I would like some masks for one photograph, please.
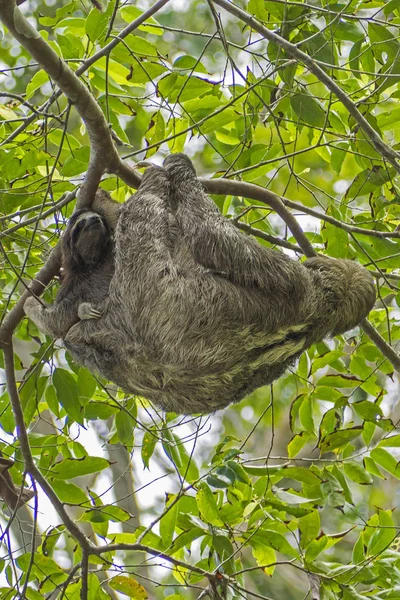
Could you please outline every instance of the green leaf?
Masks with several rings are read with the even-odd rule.
[[[175,500],[175,496],[172,496],[168,501],[166,505],[167,511],[162,518],[160,522],[160,533],[163,545],[164,548],[168,548],[172,543],[174,535],[177,517],[178,508],[178,504]],[[174,504],[171,506],[172,502]]]
[[[178,75],[177,73],[173,73],[161,78],[158,83],[158,90],[161,96],[167,99],[171,102],[184,102],[198,97],[208,92],[212,92],[213,88],[212,84],[204,80],[194,76]],[[230,119],[228,122],[232,121],[234,119]]]
[[[272,575],[275,569],[276,557],[276,553],[274,549],[257,540],[253,538],[249,540],[253,555],[256,560],[258,565],[263,568],[263,571],[269,575]]]
[[[226,466],[222,466],[217,468],[215,472],[211,474],[207,477],[207,482],[210,486],[218,488],[227,488],[231,486],[235,481],[236,477],[234,471],[230,467]]]
[[[162,438],[163,436],[162,445],[163,449],[166,455],[173,464],[178,469],[182,467],[181,455],[177,446],[179,444],[179,440],[176,439],[168,427],[164,427],[162,431]]]
[[[99,39],[106,29],[108,22],[108,17],[105,13],[101,13],[98,9],[93,8],[86,19],[85,26],[85,31],[89,38],[92,43]]]
[[[301,432],[301,433],[294,435],[290,441],[287,447],[288,455],[289,458],[293,458],[297,456],[309,440],[311,436],[305,432]]]
[[[305,430],[312,435],[316,434],[315,433],[314,428],[312,398],[308,395],[304,397],[304,398],[299,409],[299,414],[300,420]]]
[[[374,475],[382,479],[385,479],[381,472],[378,468],[374,460],[370,457],[364,457],[363,460],[364,465],[367,471],[373,475]]]
[[[86,171],[90,156],[90,149],[88,146],[84,146],[76,150],[74,150],[73,154],[67,158],[63,166],[62,171],[63,176],[69,178],[77,175],[82,173]]]
[[[64,481],[54,479],[51,485],[54,491],[57,495],[60,501],[67,504],[76,505],[88,503],[89,499],[82,489],[76,485],[72,483],[68,483]]]
[[[338,430],[325,436],[320,443],[320,448],[322,453],[337,450],[341,448],[351,441],[359,437],[363,430],[362,426],[357,426],[355,427]]]
[[[396,435],[389,436],[384,438],[379,442],[378,447],[400,447],[400,434],[396,434]]]
[[[358,174],[354,179],[346,192],[346,196],[352,198],[369,194],[380,188],[386,183],[392,180],[395,174],[394,169],[382,167],[375,165],[371,169],[367,169]]]
[[[63,574],[61,567],[51,558],[43,555],[38,552],[34,552],[34,558],[35,572],[39,571],[40,575],[40,581],[46,577],[50,577],[57,574]],[[21,570],[27,572],[31,561],[31,553],[26,553],[16,558],[16,562]]]
[[[215,533],[212,537],[212,544],[216,551],[218,552],[219,560],[224,563],[224,571],[229,574],[234,572],[235,567],[233,559],[235,554],[235,550],[233,546],[231,541],[224,535],[215,535]]]
[[[73,478],[98,472],[110,466],[109,461],[104,458],[89,456],[78,459],[66,459],[59,462],[54,465],[49,472],[49,476],[59,479],[73,479]]]
[[[290,467],[283,467],[280,473],[283,477],[306,483],[309,485],[318,485],[322,482],[321,478],[312,471],[304,467],[300,467],[294,466],[293,467],[289,466]]]
[[[29,100],[33,95],[36,90],[49,81],[49,78],[46,72],[42,70],[40,70],[32,77],[26,88],[26,99]]]
[[[93,573],[89,573],[88,578],[88,600],[109,600],[110,596],[102,590],[103,583],[100,583],[97,575]],[[66,599],[70,599],[69,593],[66,593]],[[75,598],[71,599],[75,600]]]
[[[125,406],[125,410],[121,409],[115,416],[115,423],[120,443],[123,445],[131,447],[133,446],[133,434],[136,424],[135,416],[137,412],[135,399],[131,399]]]
[[[368,545],[368,552],[369,556],[378,555],[390,546],[390,545],[397,536],[397,528],[393,522],[392,513],[390,510],[384,510],[378,509],[379,519],[379,526],[374,531]]]
[[[149,428],[145,433],[143,437],[142,447],[141,451],[141,455],[144,467],[145,468],[149,468],[150,459],[154,452],[157,441],[158,441],[156,429],[154,428]]]
[[[86,522],[97,523],[104,523],[109,521],[118,522],[116,523],[128,521],[132,516],[125,510],[117,506],[111,505],[103,505],[86,511],[82,516],[81,519]]]
[[[111,405],[106,402],[91,401],[85,406],[84,413],[85,419],[90,420],[95,420],[99,419],[106,420],[113,415],[117,413],[119,409],[115,405]]]
[[[82,424],[83,422],[83,410],[80,403],[78,386],[76,381],[70,373],[64,369],[56,368],[53,373],[52,380],[57,393],[57,397],[67,414],[72,420]]]
[[[357,387],[361,385],[362,381],[357,378],[353,376],[335,375],[331,374],[323,377],[318,381],[317,386],[331,386],[334,388],[352,388]]]
[[[206,483],[201,483],[199,489],[196,495],[196,500],[199,511],[202,517],[206,522],[216,526],[223,526],[223,522],[220,518],[218,509],[215,498],[213,494],[210,489]]]
[[[31,377],[21,388],[20,393],[21,406],[24,414],[24,422],[29,426],[33,418],[38,409],[38,405],[45,389],[46,381],[46,377],[35,378]]]
[[[133,599],[138,600],[146,600],[148,597],[146,590],[135,579],[121,575],[117,575],[108,581],[109,586],[115,591],[120,592]]]
[[[80,401],[83,406],[85,406],[93,396],[95,392],[97,385],[96,379],[93,376],[87,369],[83,367],[79,369],[77,381],[78,386],[79,390]]]
[[[351,406],[360,417],[365,420],[374,422],[376,423],[383,415],[381,408],[376,404],[372,402],[365,400],[357,402],[353,403],[352,402]]]
[[[245,472],[253,476],[262,477],[262,476],[271,475],[276,472],[281,471],[284,465],[271,465],[259,466],[243,465]]]
[[[130,24],[145,12],[139,8],[135,6],[125,6],[119,11],[123,19]],[[157,21],[152,17],[148,17],[145,22],[146,24],[139,25],[138,29],[152,34],[162,36],[163,32],[162,28],[159,26]]]
[[[299,523],[300,537],[300,542],[301,548],[305,549],[314,539],[316,539],[320,532],[320,518],[318,510],[314,510],[306,515],[300,518],[298,522]]]
[[[296,549],[292,547],[288,541],[286,540],[285,536],[278,532],[266,528],[258,531],[249,539],[249,543],[252,545],[254,544],[252,543],[264,545],[265,547],[269,547],[292,557],[298,557],[298,553]]]
[[[226,463],[229,468],[234,472],[236,480],[245,484],[250,485],[250,480],[246,472],[242,466],[238,463],[232,460],[231,460]]]
[[[186,70],[200,72],[206,74],[207,71],[200,61],[191,56],[187,55],[182,55],[175,60],[173,64],[174,69],[182,70]]]
[[[293,109],[297,116],[306,123],[314,126],[323,127],[325,120],[325,114],[324,110],[317,100],[304,90],[291,96],[290,102]]]
[[[359,464],[353,461],[349,461],[344,464],[344,471],[347,477],[353,481],[357,483],[365,485],[374,483],[370,474]]]
[[[376,448],[371,451],[370,455],[373,460],[376,463],[387,471],[392,475],[400,479],[400,468],[398,464],[398,460],[391,454],[387,451],[382,448]]]
[[[324,368],[343,356],[343,352],[340,350],[332,350],[313,360],[311,368],[311,372],[314,373],[320,368]]]
[[[201,537],[205,535],[205,531],[198,527],[192,527],[189,531],[185,531],[178,536],[173,542],[169,552],[171,556],[177,552],[182,548],[186,547],[190,549],[192,541],[196,540]]]

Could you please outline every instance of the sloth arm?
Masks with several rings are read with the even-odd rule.
[[[167,203],[169,183],[165,170],[159,167],[151,167],[146,171],[139,189],[122,207],[115,236],[115,273],[110,287],[118,291],[131,287],[135,289],[135,298],[146,281],[155,277],[162,276],[169,270],[175,268],[171,255],[174,245],[173,237],[170,226],[170,210]]]
[[[67,299],[50,305],[44,303],[36,298],[32,296],[25,301],[24,308],[25,313],[36,325],[40,331],[55,338],[64,338],[72,325],[78,321],[77,304]]]
[[[198,180],[190,160],[182,154],[168,156],[164,163],[164,167],[168,173],[171,187],[169,201],[187,243],[196,261],[203,266],[220,274],[238,285],[256,287],[268,292],[289,297],[297,296],[297,302],[313,286],[308,270],[300,263],[289,258],[281,252],[263,247],[258,242],[238,231],[231,221],[224,217],[211,199],[207,196]]]

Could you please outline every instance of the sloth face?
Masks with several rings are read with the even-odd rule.
[[[74,214],[69,223],[68,232],[64,250],[65,254],[71,259],[73,256],[73,261],[80,270],[87,268],[92,268],[99,263],[106,254],[110,243],[110,234],[106,224],[101,215],[92,211],[85,211]]]

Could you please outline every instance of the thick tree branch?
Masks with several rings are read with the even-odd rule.
[[[75,75],[78,77],[84,73],[101,58],[109,55],[114,48],[128,35],[138,28],[142,24],[161,9],[170,0],[158,0],[156,3],[126,27],[111,41],[88,59],[76,70]],[[16,138],[31,123],[37,118],[37,114],[33,114],[26,119],[24,123],[9,136],[6,141],[9,142]],[[46,101],[37,111],[42,115],[44,110],[59,98],[64,91],[60,86],[60,90],[55,92],[50,102]],[[139,184],[139,179],[130,184],[134,187]]]
[[[228,0],[213,0],[214,3],[222,7],[230,13],[245,23],[251,28],[259,33],[267,40],[274,43],[281,48],[291,57],[297,60],[306,66],[329,90],[335,94],[358,124],[363,132],[371,142],[375,149],[384,157],[400,172],[400,165],[398,162],[400,155],[384,142],[380,136],[369,123],[359,110],[356,105],[349,97],[322,68],[318,66],[310,56],[302,51],[295,45],[272,31],[261,24],[248,13]]]
[[[63,60],[56,53],[33,27],[23,15],[14,1],[6,0],[0,0],[0,21],[6,26],[13,37],[24,47],[62,91],[74,106],[85,124],[89,135],[91,151],[89,165],[83,185],[81,187],[78,208],[90,206],[103,173],[107,170],[117,173],[123,173],[127,178],[129,168],[119,156],[113,142],[109,126],[100,107],[85,85]],[[130,179],[137,183],[136,174],[130,172]],[[158,4],[159,9],[168,0],[161,0]],[[114,47],[117,42],[113,40],[109,46]]]

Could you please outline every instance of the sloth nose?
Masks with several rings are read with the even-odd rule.
[[[90,215],[86,220],[86,226],[89,227],[99,223],[99,220],[101,223],[101,217],[98,215]]]

